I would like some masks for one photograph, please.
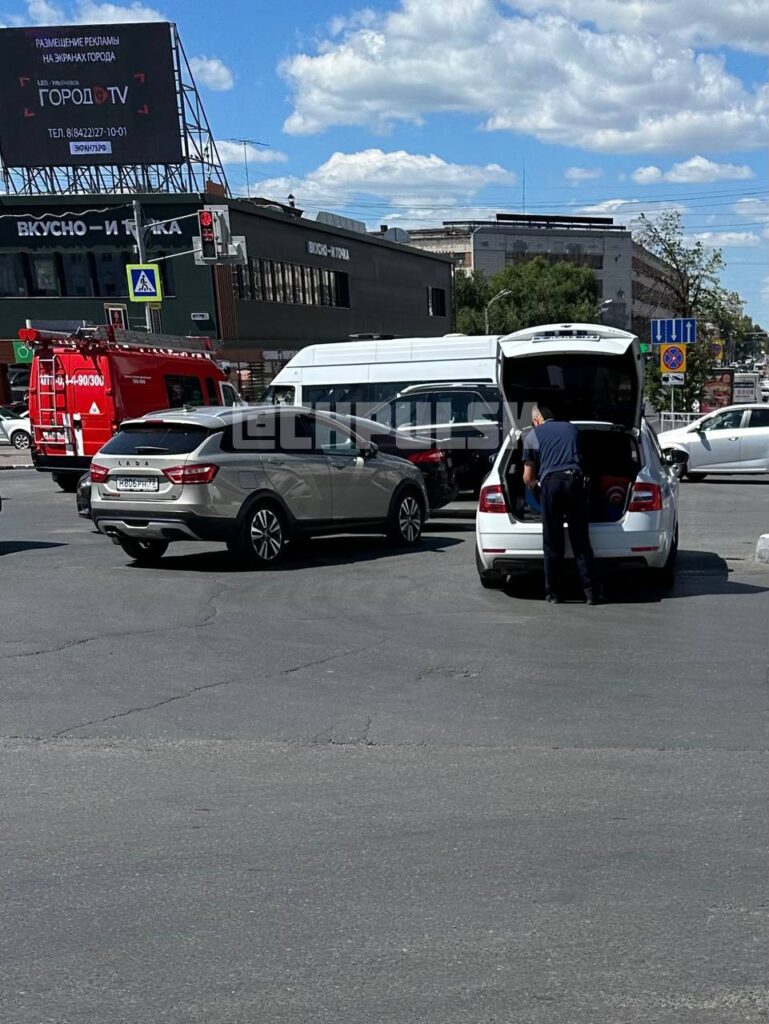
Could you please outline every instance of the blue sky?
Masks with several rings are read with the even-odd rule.
[[[226,142],[240,137],[269,144],[248,146],[250,192],[283,199],[291,192],[310,217],[323,208],[378,224],[431,227],[446,219],[493,216],[495,212],[600,213],[626,221],[670,207],[682,210],[687,234],[722,248],[727,264],[722,283],[742,294],[750,316],[769,327],[767,164],[767,30],[765,0],[482,0],[283,0],[279,3],[256,0],[153,0],[147,3],[101,3],[96,0],[0,0],[0,21],[7,25],[166,19],[177,22],[235,193],[246,191],[243,146]]]

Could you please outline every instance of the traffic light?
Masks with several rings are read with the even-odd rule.
[[[205,260],[215,261],[218,255],[217,250],[216,231],[213,211],[202,209],[197,212],[199,230],[201,242],[201,257]]]

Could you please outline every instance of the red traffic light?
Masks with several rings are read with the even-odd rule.
[[[213,214],[207,210],[203,210],[198,213],[199,221],[200,225],[207,227],[211,226],[213,223]]]

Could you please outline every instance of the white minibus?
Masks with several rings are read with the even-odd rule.
[[[369,409],[410,385],[421,383],[460,381],[496,383],[497,336],[474,336],[448,335],[439,337],[381,339],[309,345],[298,352],[275,377],[260,400],[267,402],[314,407],[318,405],[333,410],[339,406],[362,415]]]

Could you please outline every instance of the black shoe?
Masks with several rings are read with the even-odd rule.
[[[596,588],[585,590],[585,598],[587,605],[594,606],[604,603],[604,599],[600,590]]]
[[[557,595],[552,593],[548,593],[545,597],[545,600],[547,603],[556,604],[562,603],[562,599]]]

